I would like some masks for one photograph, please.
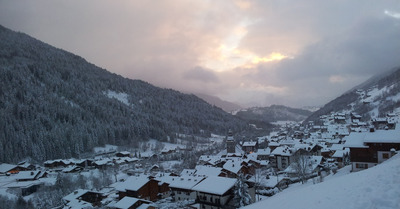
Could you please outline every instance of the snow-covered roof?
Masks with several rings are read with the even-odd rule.
[[[62,198],[64,200],[69,202],[77,199],[88,192],[89,190],[82,189],[78,189],[73,192]]]
[[[223,168],[233,173],[238,174],[238,173],[242,167],[241,163],[244,161],[240,158],[236,158],[238,159],[233,159],[227,160],[227,161],[223,166]]]
[[[291,139],[284,139],[286,140],[281,140],[280,143],[280,145],[286,145],[291,146],[296,144],[295,140]]]
[[[129,197],[127,196],[123,198],[112,206],[119,209],[128,209],[137,202],[140,200],[138,199],[133,197]]]
[[[17,165],[20,167],[24,168],[28,168],[33,165],[27,162],[25,162]]]
[[[195,174],[196,170],[194,169],[183,169],[181,173],[180,172],[180,176],[189,176]]]
[[[142,187],[148,182],[150,181],[147,175],[141,175],[139,176],[132,176],[128,178],[123,182],[120,182],[116,183],[115,187],[117,191],[125,192],[126,190],[135,191],[139,190]]]
[[[17,174],[14,176],[16,180],[29,180],[34,179],[42,172],[38,170],[39,171],[21,171]]]
[[[322,156],[304,156],[306,159],[307,166],[306,173],[310,174],[311,173],[316,169],[318,165],[320,165],[322,160]],[[293,162],[283,171],[286,173],[295,173],[298,171],[296,171],[294,163],[296,163],[297,162]]]
[[[182,177],[164,175],[162,176],[157,176],[155,179],[161,182],[163,182],[168,183],[170,188],[186,189],[189,190],[199,183],[204,179],[206,179],[204,177],[196,176],[180,176]]]
[[[341,158],[346,154],[348,154],[350,150],[348,149],[350,148],[346,148],[343,150],[336,150],[334,154],[333,153],[332,158]]]
[[[268,143],[268,146],[280,146],[280,143],[272,141]]]
[[[257,142],[258,141],[247,141],[245,142],[244,142],[242,146],[252,146],[250,147],[255,146],[256,146]]]
[[[293,150],[287,146],[282,146],[278,147],[272,151],[271,155],[277,155],[286,156],[290,156],[294,154]]]
[[[377,130],[374,132],[354,132],[352,133],[348,136],[344,138],[346,140],[345,147],[354,148],[368,148],[368,146],[364,143],[400,143],[400,125],[396,125],[396,128],[393,130]]]
[[[312,143],[312,144],[297,143],[294,147],[296,150],[301,149],[308,151],[312,150],[317,144]]]
[[[332,144],[331,148],[329,149],[334,150],[343,150],[344,145],[342,144]]]
[[[4,187],[9,188],[28,188],[35,185],[39,185],[43,183],[42,182],[35,180],[37,181],[22,181],[14,182],[4,185]]]
[[[216,163],[221,162],[221,156],[207,155],[202,155],[199,157],[199,161],[210,163],[211,165],[215,165]]]
[[[382,143],[400,143],[400,125],[396,125],[396,128],[393,130],[378,130],[369,134],[366,134],[364,141],[366,143],[375,143],[373,142]]]
[[[68,202],[64,208],[68,208],[69,209],[69,208],[78,209],[84,209],[93,208],[92,204],[88,202],[76,199],[74,199],[69,202]]]
[[[196,173],[196,175],[201,176],[217,176],[221,174],[221,172],[222,168],[213,167],[211,166],[206,166],[198,165],[195,167]]]
[[[258,155],[270,155],[271,153],[271,148],[268,147],[263,149],[258,149],[257,152]]]
[[[368,148],[368,146],[364,145],[364,139],[367,132],[353,132],[348,136],[347,136],[342,140],[345,140],[346,141],[344,145],[345,147],[354,148]]]
[[[7,164],[8,163],[4,163],[0,164],[0,173],[5,173],[17,167],[17,165]]]
[[[193,190],[201,192],[219,195],[222,195],[232,188],[235,184],[236,183],[236,179],[220,177],[218,177],[212,176],[214,177],[209,177],[205,179],[197,185],[193,187]]]
[[[112,159],[105,158],[107,159],[100,160],[93,162],[97,165],[104,165],[112,161],[110,160]]]
[[[80,169],[80,167],[76,166],[69,166],[65,168],[61,171],[67,173],[75,170],[76,169]]]

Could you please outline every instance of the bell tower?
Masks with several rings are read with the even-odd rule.
[[[235,153],[235,139],[234,141],[232,130],[229,130],[228,133],[226,140],[227,153]]]

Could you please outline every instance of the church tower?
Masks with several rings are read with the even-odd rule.
[[[228,137],[227,135],[226,141],[227,153],[235,153],[235,148],[236,144],[234,138],[233,139],[233,134],[231,130],[228,131]]]

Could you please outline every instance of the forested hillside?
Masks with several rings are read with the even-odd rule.
[[[254,120],[267,122],[286,121],[299,121],[303,120],[313,113],[312,112],[307,110],[292,108],[281,105],[272,105],[269,107],[255,107],[238,111],[237,111],[236,115],[241,118],[247,120]]]
[[[24,34],[14,32],[0,25],[0,162],[15,162],[28,156],[39,161],[49,159],[75,157],[79,157],[81,153],[89,151],[95,146],[106,144],[127,145],[137,146],[138,141],[153,138],[165,141],[169,135],[173,140],[176,133],[203,135],[214,133],[225,134],[229,128],[239,132],[248,129],[246,123],[240,120],[218,108],[212,106],[195,96],[185,94],[172,90],[159,88],[139,80],[131,80],[109,72],[87,62],[82,58],[39,41]]]
[[[332,112],[354,112],[363,116],[364,121],[374,117],[382,117],[400,107],[400,68],[396,68],[376,75],[365,82],[357,86],[335,99],[326,104],[326,105],[311,115],[306,121],[318,121],[320,116],[329,114]]]

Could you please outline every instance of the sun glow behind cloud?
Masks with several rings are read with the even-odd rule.
[[[253,58],[252,62],[253,64],[257,64],[262,62],[266,62],[279,61],[289,57],[280,53],[274,52],[269,55],[270,56],[265,57],[261,57],[255,56],[257,57]]]
[[[260,55],[248,50],[242,49],[239,47],[241,40],[248,34],[247,27],[254,23],[254,22],[247,20],[242,22],[233,30],[232,34],[227,37],[222,39],[222,43],[220,44],[218,48],[214,49],[212,53],[206,55],[201,59],[203,66],[216,72],[223,72],[231,70],[238,67],[251,68],[258,64],[267,62],[280,61],[287,58],[293,58],[278,52],[273,52],[266,56]]]

